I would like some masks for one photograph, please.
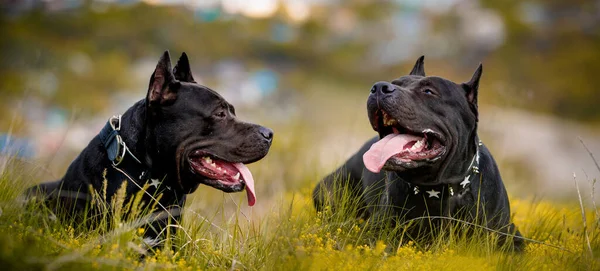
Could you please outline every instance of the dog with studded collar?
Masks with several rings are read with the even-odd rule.
[[[510,221],[510,208],[508,196],[497,166],[489,151],[477,136],[478,114],[477,99],[482,66],[478,67],[470,81],[463,83],[456,83],[440,77],[425,76],[423,56],[417,60],[410,74],[389,82],[377,82],[371,89],[367,102],[367,112],[371,126],[380,135],[365,143],[346,163],[322,180],[313,191],[314,206],[319,211],[330,205],[334,210],[339,203],[342,192],[358,199],[357,213],[363,217],[382,219],[395,225],[420,218],[439,218],[427,220],[425,227],[412,228],[409,232],[414,236],[430,233],[443,222],[443,217],[475,223],[501,233],[500,240],[510,240],[515,249],[520,249],[523,243],[520,233]]]

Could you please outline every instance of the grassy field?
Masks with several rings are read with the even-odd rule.
[[[525,237],[531,239],[523,253],[504,252],[495,248],[496,235],[481,228],[465,235],[461,225],[439,236],[430,244],[408,242],[398,247],[390,245],[388,233],[375,233],[368,230],[369,221],[354,218],[347,212],[315,212],[310,197],[314,184],[371,134],[365,121],[363,95],[322,97],[311,101],[310,92],[304,98],[317,108],[319,102],[328,101],[330,112],[304,110],[305,118],[263,123],[277,131],[274,144],[267,158],[250,166],[257,182],[258,204],[252,208],[245,206],[245,193],[225,194],[208,187],[201,187],[188,201],[181,221],[172,225],[179,231],[167,241],[176,250],[159,250],[145,253],[139,219],[112,217],[114,228],[105,223],[91,230],[82,225],[62,222],[41,205],[22,206],[17,197],[27,186],[49,178],[45,171],[28,163],[11,161],[0,175],[0,270],[7,270],[246,270],[511,270],[600,270],[600,214],[593,201],[580,205],[577,198],[559,203],[532,197],[511,198],[513,219]],[[116,201],[105,206],[106,210],[124,212],[129,203]],[[510,192],[512,183],[521,180],[506,182]],[[254,119],[270,119],[258,114]],[[589,199],[590,191],[580,191]],[[356,120],[349,124],[342,122],[348,119]],[[316,138],[325,139],[316,144]],[[337,122],[341,125],[326,125]],[[244,116],[243,110],[237,115]]]
[[[398,270],[455,270],[467,268],[474,270],[598,270],[600,266],[597,256],[600,251],[600,231],[596,209],[587,209],[584,221],[579,205],[560,205],[544,201],[512,199],[514,220],[526,237],[540,241],[528,243],[524,253],[503,252],[495,248],[496,235],[480,230],[466,237],[459,230],[440,235],[431,245],[409,242],[399,247],[389,247],[385,233],[377,235],[366,230],[368,222],[326,210],[317,214],[312,207],[309,187],[294,193],[290,192],[278,200],[269,203],[270,211],[256,215],[244,208],[228,208],[243,202],[243,198],[223,195],[213,211],[200,213],[202,199],[194,199],[186,210],[181,224],[174,224],[180,230],[170,240],[175,250],[157,250],[141,258],[144,253],[142,237],[143,232],[137,219],[122,220],[111,229],[105,224],[93,230],[68,223],[63,223],[41,206],[22,207],[15,199],[23,188],[19,170],[9,171],[0,177],[0,260],[3,270],[115,270],[127,269],[148,270],[200,270],[204,269],[229,270]],[[117,202],[109,206],[112,211],[122,205]]]

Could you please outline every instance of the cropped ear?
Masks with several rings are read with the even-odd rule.
[[[426,76],[424,69],[424,55],[420,57],[419,57],[416,62],[413,68],[410,73],[410,75]]]
[[[187,58],[187,53],[183,52],[173,70],[173,73],[176,79],[180,81],[185,82],[196,83],[192,75],[188,57]]]
[[[148,106],[163,105],[173,102],[177,97],[177,92],[178,88],[175,84],[179,83],[175,78],[172,72],[171,67],[169,51],[165,51],[161,57],[150,79],[149,87],[147,97]]]
[[[477,69],[474,73],[470,81],[462,84],[461,85],[465,91],[466,96],[467,100],[478,121],[478,91],[480,78],[482,74],[482,64],[480,63]]]

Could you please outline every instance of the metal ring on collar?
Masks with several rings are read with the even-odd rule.
[[[115,158],[112,162],[115,166],[119,165],[123,160],[127,151],[127,147],[123,141],[121,136],[120,135],[116,135],[115,138],[117,141],[118,149],[117,154]]]
[[[121,123],[121,119],[122,115],[113,115],[110,120],[110,124],[114,131],[120,131]],[[116,124],[114,123],[115,121],[116,123]]]

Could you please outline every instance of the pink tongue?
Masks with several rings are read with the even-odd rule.
[[[233,166],[240,172],[241,178],[245,181],[246,185],[245,190],[246,188],[248,203],[249,206],[253,206],[255,204],[256,200],[254,188],[254,180],[252,175],[250,171],[247,167],[247,166],[242,163],[234,163]]]
[[[412,141],[417,141],[423,138],[417,136],[405,134],[390,134],[372,145],[368,151],[364,153],[363,157],[363,161],[366,168],[370,171],[375,173],[379,173],[386,162],[389,158],[403,151],[404,146],[408,143]]]

